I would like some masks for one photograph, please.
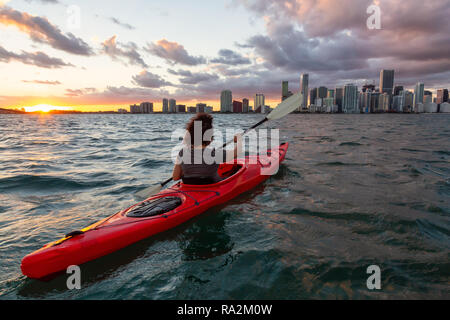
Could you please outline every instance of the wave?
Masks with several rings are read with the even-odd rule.
[[[343,142],[342,144],[341,142],[339,146],[359,146],[363,145],[357,142]]]
[[[19,175],[0,179],[0,192],[23,191],[30,191],[73,190],[85,189],[109,186],[114,184],[114,181],[110,180],[92,181],[79,181],[62,177],[41,175]]]

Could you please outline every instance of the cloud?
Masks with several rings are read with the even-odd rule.
[[[25,64],[32,65],[45,68],[59,68],[69,66],[73,67],[73,65],[69,63],[66,63],[62,60],[58,58],[50,57],[46,54],[40,51],[32,53],[23,51],[20,54],[9,51],[0,46],[0,62],[5,62],[7,63],[11,61],[17,61]]]
[[[45,4],[59,4],[60,2],[58,0],[36,0],[42,3]],[[30,3],[35,1],[37,1],[35,0],[27,0],[25,1]]]
[[[59,28],[49,22],[45,17],[33,16],[25,12],[21,12],[8,7],[4,6],[0,8],[0,24],[15,26],[21,31],[27,34],[34,42],[45,43],[56,49],[64,51],[72,54],[88,56],[93,54],[92,48],[85,42],[81,39],[76,37],[71,33],[63,34]]]
[[[48,85],[59,85],[62,83],[58,81],[39,80],[22,80],[22,82],[27,83],[39,84]]]
[[[197,56],[197,57],[189,55],[185,48],[181,45],[175,42],[171,42],[165,39],[161,39],[155,43],[148,44],[146,50],[151,54],[159,57],[164,59],[171,64],[177,64],[188,65],[192,66],[206,63],[206,59],[201,56]]]
[[[171,83],[166,81],[159,76],[145,70],[143,71],[137,75],[133,76],[133,81],[135,84],[145,88],[158,88],[171,85]]]
[[[218,54],[219,54],[219,57],[211,60],[210,62],[214,63],[218,63],[230,65],[236,65],[249,64],[251,63],[250,59],[247,58],[234,51],[227,49],[221,49]]]
[[[86,88],[82,89],[66,89],[66,91],[65,96],[72,97],[78,97],[83,96],[88,94],[92,94],[97,92],[97,89],[93,88]]]
[[[118,25],[129,30],[134,30],[135,28],[135,27],[127,23],[122,22],[118,19],[114,17],[110,17],[109,20]]]
[[[120,43],[116,41],[117,36],[115,35],[109,39],[105,40],[102,44],[102,52],[110,56],[113,60],[117,60],[122,61],[118,58],[123,57],[127,59],[130,65],[138,65],[144,67],[142,68],[147,68],[148,66],[144,61],[141,56],[137,50],[136,44],[132,42],[126,44]]]
[[[166,70],[171,74],[180,76],[182,77],[178,80],[183,84],[197,84],[201,82],[210,81],[215,80],[219,78],[216,74],[213,74],[205,72],[197,72],[193,73],[190,71],[181,69],[177,71],[170,69]]]
[[[340,1],[328,0],[290,0],[280,1],[258,0],[236,0],[242,5],[259,17],[264,17],[266,33],[253,35],[243,43],[236,43],[238,47],[252,50],[264,67],[275,72],[284,72],[288,75],[298,75],[303,72],[310,72],[311,85],[322,84],[341,85],[345,82],[361,82],[368,79],[378,79],[380,69],[396,69],[396,83],[405,85],[426,79],[433,79],[433,85],[442,79],[440,86],[448,86],[450,81],[443,76],[450,71],[450,23],[448,17],[450,13],[449,1],[433,0],[426,1],[410,0],[407,5],[398,0],[387,0],[379,1],[381,10],[381,30],[371,30],[367,28],[367,8],[373,4],[373,0],[344,0]]]

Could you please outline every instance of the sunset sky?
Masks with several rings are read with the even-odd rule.
[[[250,98],[251,104],[255,93],[264,93],[269,104],[273,106],[280,100],[281,80],[290,80],[290,91],[298,91],[300,73],[310,73],[310,87],[322,85],[332,88],[351,82],[361,85],[366,82],[378,84],[380,69],[396,69],[395,83],[411,89],[417,81],[424,82],[427,90],[450,87],[450,0],[378,0],[287,0],[283,1],[263,0],[151,0],[79,0],[72,2],[65,0],[0,0],[0,108],[18,108],[42,104],[71,107],[85,111],[110,110],[144,101],[154,102],[156,110],[160,110],[162,97],[177,99],[177,103],[189,105],[205,102],[219,109],[220,90],[232,89],[234,99]],[[366,24],[369,14],[365,11],[373,2],[381,7],[381,30],[369,30]]]

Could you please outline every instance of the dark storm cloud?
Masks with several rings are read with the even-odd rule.
[[[153,55],[157,56],[164,59],[171,64],[179,64],[192,66],[206,63],[206,59],[201,56],[193,56],[189,54],[183,46],[175,42],[171,42],[165,39],[161,39],[155,43],[151,43],[146,47],[146,51]]]
[[[59,68],[69,66],[73,66],[72,64],[66,63],[62,60],[58,58],[50,57],[46,54],[42,52],[34,52],[34,53],[22,51],[20,54],[9,51],[0,46],[0,62],[5,62],[7,63],[11,61],[17,61],[25,64],[32,65],[45,68]]]
[[[63,34],[59,28],[49,22],[45,17],[33,16],[25,12],[18,11],[6,6],[0,7],[0,24],[16,26],[19,30],[27,34],[34,42],[45,43],[56,49],[58,49],[69,53],[88,56],[93,54],[93,51],[89,45],[81,39],[76,37],[71,33]]]
[[[118,60],[122,57],[126,59],[130,65],[138,65],[144,67],[142,68],[147,68],[148,66],[144,61],[141,56],[137,50],[137,45],[132,42],[126,44],[120,43],[116,41],[117,36],[115,35],[109,39],[105,40],[102,44],[102,52],[108,55],[114,60]]]
[[[398,0],[380,0],[381,16],[381,30],[368,30],[366,23],[369,16],[365,10],[374,2],[370,0],[344,0],[340,1],[328,0],[315,1],[311,0],[292,0],[280,1],[258,0],[235,0],[257,15],[265,17],[266,33],[253,36],[247,42],[235,44],[241,48],[252,48],[256,54],[264,60],[263,65],[272,70],[283,70],[292,74],[306,72],[313,73],[309,76],[321,83],[340,83],[346,81],[358,82],[367,79],[378,79],[380,69],[396,69],[396,82],[410,83],[432,78],[434,83],[442,79],[441,85],[449,85],[449,79],[444,76],[450,69],[450,35],[450,1],[432,0],[426,2],[415,0],[406,2]]]
[[[158,88],[171,85],[171,83],[166,81],[160,77],[160,76],[144,70],[145,71],[143,71],[137,75],[133,76],[133,82],[141,87],[148,88]]]
[[[227,49],[222,49],[218,52],[219,57],[211,60],[210,62],[214,63],[218,63],[230,65],[235,65],[250,64],[251,62],[248,58],[244,57],[240,54],[234,51]]]

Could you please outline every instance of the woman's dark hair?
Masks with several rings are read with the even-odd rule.
[[[198,141],[202,141],[202,145],[208,145],[212,142],[210,141],[203,141],[203,137],[206,131],[213,128],[212,127],[213,118],[211,115],[204,113],[198,113],[198,114],[190,119],[186,126],[186,130],[189,132],[190,136],[190,140],[191,146],[194,146],[195,141],[194,132],[194,125],[196,121],[197,121],[201,122],[202,130],[202,135]]]

